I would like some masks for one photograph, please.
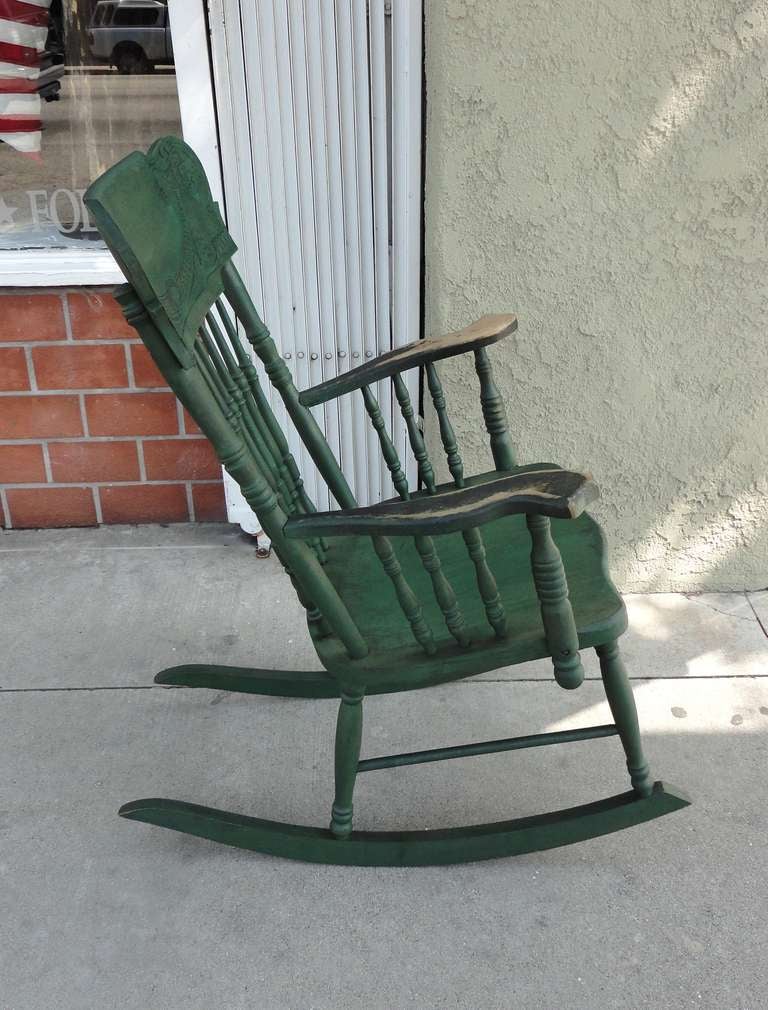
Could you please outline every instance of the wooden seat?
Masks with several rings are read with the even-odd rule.
[[[634,700],[616,642],[627,626],[623,604],[609,578],[602,532],[585,511],[599,493],[591,476],[548,464],[517,465],[487,349],[517,329],[513,314],[491,314],[454,333],[417,341],[299,392],[231,259],[236,250],[213,201],[200,163],[183,141],[163,137],[144,155],[135,151],[92,184],[84,199],[129,282],[117,295],[126,319],[135,327],[167,381],[208,438],[258,517],[306,612],[308,627],[325,672],[189,664],[165,669],[154,678],[158,684],[306,698],[340,698],[334,748],[335,788],[329,828],[277,823],[175,800],[151,798],[124,804],[120,815],[260,852],[323,862],[363,865],[419,865],[495,857],[568,844],[655,818],[688,804],[684,796],[653,780],[644,757]],[[612,737],[622,741],[632,790],[579,807],[482,825],[410,832],[353,831],[353,793],[358,774],[382,768]],[[364,697],[378,692],[405,691],[549,656],[556,684],[573,691],[585,678],[579,649],[596,648],[612,724],[361,759]],[[344,394],[361,395],[392,480],[394,499],[360,508],[310,409]],[[466,475],[436,363],[457,354],[471,354],[495,471],[472,477]],[[339,508],[317,513],[262,384],[270,383]],[[422,368],[452,483],[439,485],[402,372]],[[419,487],[410,486],[374,391],[383,381],[392,381],[392,402],[402,414],[418,469]]]
[[[357,536],[336,540],[329,548],[325,570],[369,644],[369,656],[350,662],[334,637],[314,636],[318,656],[328,670],[344,670],[350,681],[365,684],[369,693],[373,690],[401,690],[449,680],[550,656],[542,625],[539,601],[530,571],[530,538],[523,515],[501,518],[482,527],[485,548],[491,558],[501,599],[511,631],[503,640],[496,636],[487,621],[482,601],[473,590],[474,571],[468,562],[466,547],[459,532],[442,536],[438,543],[442,570],[461,600],[472,646],[463,649],[447,631],[439,608],[430,591],[429,577],[411,540],[398,541],[396,549],[404,576],[422,603],[426,622],[437,631],[435,656],[428,656],[421,650],[398,613],[381,604],[381,585],[370,577],[373,551],[369,537]],[[552,533],[569,575],[569,593],[581,649],[595,647],[618,638],[627,627],[626,609],[608,574],[605,541],[598,524],[585,513],[575,521],[552,520]]]

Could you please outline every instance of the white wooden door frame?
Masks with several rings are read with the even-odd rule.
[[[227,120],[226,101],[229,97],[229,89],[219,74],[219,85],[215,92],[211,48],[209,42],[209,18],[214,31],[220,4],[212,1],[207,17],[206,0],[168,0],[182,128],[185,141],[191,146],[203,164],[214,199],[218,202],[239,247],[243,245],[238,231],[243,221],[255,214],[254,209],[243,206],[227,207],[219,140],[218,115]],[[259,525],[236,485],[223,470],[228,518],[253,535],[259,532]],[[237,172],[242,163],[238,157],[228,165],[229,172]],[[238,185],[228,185],[230,199],[243,188]],[[220,74],[229,72],[227,67],[218,67]]]
[[[190,145],[202,162],[215,200],[223,207],[223,191],[213,83],[210,69],[208,33],[206,19],[205,0],[169,0],[168,4],[182,128],[185,141]]]
[[[420,336],[422,25],[421,0],[326,0],[320,7],[297,0],[261,0],[252,17],[241,19],[240,0],[206,0],[189,0],[169,0],[184,137],[201,159],[239,250],[236,259],[257,306],[264,314],[301,387],[328,377],[328,369],[357,364],[352,358],[365,358]],[[395,493],[359,398],[347,397],[318,411],[331,444],[356,484],[361,503]],[[377,391],[397,449],[412,481],[416,472],[403,420],[386,382]],[[351,91],[339,86],[339,106],[322,108],[307,102],[302,90],[313,93],[313,73],[343,76]],[[325,227],[304,201],[315,177],[326,173],[330,197],[328,232],[306,235],[305,228]],[[225,474],[228,517],[250,533],[259,532],[259,524],[234,482]],[[326,271],[353,270],[348,304],[340,305],[338,283],[331,304],[322,305],[330,283]],[[294,449],[320,507],[333,507],[299,444]],[[287,104],[275,74],[281,60],[291,58],[293,80],[302,81]],[[315,300],[312,333],[289,309],[309,292]],[[266,172],[253,172],[253,131],[271,162],[271,186]],[[258,103],[245,94],[249,59],[251,74],[257,65],[264,92]],[[334,9],[336,39],[327,38],[320,67],[313,34],[327,32]],[[299,296],[276,298],[277,281],[284,285],[286,271],[291,271]],[[277,258],[261,257],[253,236],[257,229]],[[281,194],[282,172],[299,204],[298,213]],[[406,375],[414,404],[418,397],[418,375]],[[327,311],[344,314],[329,332]],[[355,145],[374,161],[355,163]],[[286,244],[285,236],[296,232],[301,218],[300,241]],[[272,400],[279,421],[285,421],[282,403]],[[294,131],[312,142],[299,147]],[[388,60],[391,60],[391,92],[387,94]],[[335,44],[338,61],[325,58]],[[341,203],[346,208],[341,233],[339,217]],[[272,102],[271,118],[261,101]],[[329,121],[335,124],[327,138],[324,131]],[[385,40],[392,30],[391,52]],[[332,192],[340,179],[343,191]]]

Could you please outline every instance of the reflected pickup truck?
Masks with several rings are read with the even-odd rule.
[[[151,73],[157,64],[173,64],[173,53],[167,4],[161,0],[99,0],[94,10],[88,32],[88,40],[91,57],[97,62],[106,63],[117,68],[121,74],[142,74]]]

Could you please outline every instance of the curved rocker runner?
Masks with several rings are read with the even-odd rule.
[[[514,315],[486,316],[459,332],[402,347],[299,393],[231,260],[236,248],[213,201],[201,165],[186,144],[170,136],[155,143],[147,155],[133,152],[89,188],[84,200],[129,281],[117,298],[174,392],[201,428],[257,515],[306,612],[309,630],[324,671],[283,671],[189,664],[158,673],[156,683],[297,698],[340,698],[335,741],[335,789],[328,828],[278,823],[168,799],[137,800],[121,807],[122,816],[267,854],[345,865],[424,865],[499,857],[569,844],[647,821],[689,804],[682,794],[653,780],[644,757],[634,699],[616,642],[627,627],[625,607],[608,574],[603,532],[584,510],[599,494],[592,477],[547,463],[517,465],[487,348],[516,330]],[[632,791],[573,808],[490,824],[406,832],[361,832],[353,829],[356,776],[377,769],[591,740],[618,735],[625,755]],[[571,691],[584,681],[580,649],[595,648],[613,720],[611,724],[361,759],[364,696],[417,689],[549,656],[556,684]],[[309,407],[360,392],[396,492],[392,500],[360,508]],[[471,353],[495,470],[466,478],[436,364],[446,357]],[[253,363],[257,359],[339,507],[334,512],[317,513]],[[401,373],[423,366],[452,481],[439,485]],[[375,384],[391,378],[418,468],[420,489],[411,489],[374,392]]]

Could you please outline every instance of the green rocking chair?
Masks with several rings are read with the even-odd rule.
[[[117,295],[127,320],[135,327],[173,390],[201,428],[261,522],[306,611],[309,631],[325,672],[188,665],[161,671],[155,683],[298,698],[340,698],[335,741],[335,791],[329,828],[273,822],[169,799],[145,799],[123,805],[120,815],[244,848],[308,861],[361,865],[427,865],[498,857],[564,845],[624,828],[687,806],[687,798],[652,779],[642,749],[635,704],[616,641],[628,626],[624,606],[608,575],[601,529],[583,510],[599,493],[590,477],[548,464],[516,466],[486,348],[517,329],[513,315],[487,316],[459,332],[402,347],[299,393],[231,260],[236,248],[213,201],[200,163],[184,142],[164,137],[146,154],[132,153],[92,184],[84,199],[129,282]],[[480,825],[436,830],[373,832],[352,830],[356,775],[377,769],[617,735],[625,751],[632,789],[620,795],[552,813]],[[573,690],[584,680],[579,650],[595,647],[614,724],[360,759],[364,696],[416,689],[550,656],[556,682]],[[359,507],[309,408],[359,389],[398,496],[379,505]],[[465,478],[435,362],[472,351],[496,470]],[[240,335],[248,339],[340,510],[316,512]],[[437,484],[402,373],[423,365],[453,482]],[[391,378],[417,463],[422,490],[410,489],[372,389],[375,382]]]

